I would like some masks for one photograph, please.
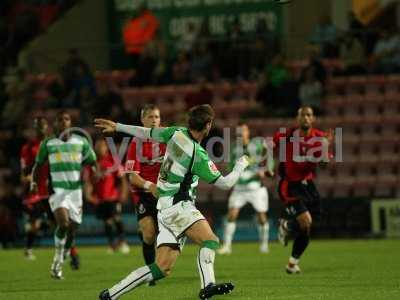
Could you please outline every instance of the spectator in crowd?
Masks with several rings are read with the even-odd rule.
[[[394,72],[399,71],[400,67],[400,37],[396,32],[387,30],[383,30],[380,35],[380,38],[375,46],[373,55],[371,60],[374,66],[375,72],[380,73],[390,73]]]
[[[68,55],[66,62],[61,66],[60,71],[64,82],[64,86],[68,94],[73,91],[78,95],[81,88],[84,87],[88,87],[92,95],[96,94],[95,88],[95,84],[91,69],[88,64],[81,56],[77,49],[70,49]]]
[[[158,85],[168,84],[170,81],[171,65],[171,61],[166,43],[160,40],[157,44],[156,53],[156,61],[153,72],[153,84]]]
[[[97,100],[95,96],[91,93],[88,87],[82,87],[80,90],[78,95],[79,107],[81,111],[86,112],[81,114],[80,115],[81,120],[80,121],[81,125],[88,125],[92,123],[93,118],[93,114],[97,105]]]
[[[339,53],[339,46],[338,42],[339,34],[338,30],[332,22],[330,15],[322,15],[318,23],[315,27],[313,32],[310,38],[311,43],[320,46],[322,55],[325,58],[334,58],[338,57]]]
[[[186,108],[189,109],[192,107],[203,104],[211,104],[213,99],[213,95],[212,91],[208,88],[206,79],[203,77],[199,77],[197,80],[197,84],[196,88],[189,92],[185,97]]]
[[[266,69],[267,77],[268,77],[271,84],[274,88],[281,88],[284,84],[284,83],[288,81],[290,77],[289,71],[286,66],[282,54],[278,53],[273,59]]]
[[[201,76],[206,76],[204,77],[209,78],[212,61],[212,57],[211,56],[208,52],[206,48],[205,44],[200,44],[194,49],[190,67],[190,76],[193,83],[198,78]]]
[[[291,74],[287,68],[283,57],[281,54],[277,54],[269,65],[267,66],[265,74],[259,78],[259,89],[257,93],[257,100],[263,103],[267,110],[267,115],[280,116],[289,116],[292,112],[292,111],[298,107],[298,86],[297,81],[293,79]]]
[[[141,54],[141,55],[137,63],[136,74],[134,85],[140,87],[151,84],[153,80],[153,72],[155,68],[156,64],[156,59],[155,55],[154,48],[150,42],[145,48]]]
[[[368,56],[372,54],[376,42],[378,38],[378,36],[375,30],[370,29],[361,22],[357,18],[353,11],[349,11],[348,16],[348,21],[349,27],[348,34],[357,39],[363,47],[366,55]]]
[[[29,110],[30,106],[30,99],[32,92],[32,86],[28,79],[29,75],[24,70],[20,69],[21,70],[17,70],[16,74],[8,79],[8,83],[6,87],[6,92],[8,96],[8,101],[5,105],[1,117],[1,124],[3,128],[15,128],[23,118],[25,112]]]
[[[319,57],[319,49],[314,48],[316,47],[311,47],[309,53],[307,60],[308,61],[307,65],[303,71],[302,70],[301,78],[305,77],[305,74],[304,74],[307,69],[311,67],[314,71],[314,76],[324,85],[326,81],[328,75],[326,69],[323,64],[320,58]]]
[[[157,18],[153,14],[146,6],[147,5],[143,4],[138,7],[137,15],[128,21],[125,25],[123,29],[123,41],[125,46],[125,50],[127,54],[132,58],[132,63],[134,68],[136,68],[139,60],[146,47],[155,37],[159,27],[159,22]]]
[[[102,83],[97,86],[97,98],[93,113],[96,117],[107,117],[109,114],[113,105],[117,106],[122,107],[123,105],[122,97],[117,93],[113,91],[108,83]]]
[[[242,30],[240,20],[236,17],[233,22],[229,26],[227,32],[227,48],[223,51],[228,51],[228,55],[225,55],[224,68],[226,71],[226,77],[234,79],[241,78],[248,78],[250,70],[249,63],[248,47],[249,37],[244,34]]]
[[[361,44],[359,39],[350,33],[343,36],[340,49],[340,58],[344,66],[344,72],[340,75],[358,75],[365,74],[367,70],[365,67],[367,60],[366,61],[365,50]]]
[[[270,61],[275,55],[277,53],[280,51],[279,46],[279,42],[274,34],[268,27],[265,18],[260,17],[257,21],[256,25],[255,34],[254,44],[253,48],[254,48],[253,52],[250,58],[253,60],[252,65],[259,71],[265,68],[266,61]]]
[[[189,22],[185,28],[186,30],[181,37],[178,45],[178,49],[182,51],[184,51],[188,53],[191,53],[193,49],[198,36],[198,35],[195,24],[193,22]]]
[[[184,84],[189,82],[190,62],[188,55],[184,52],[179,52],[176,59],[175,63],[172,66],[172,79],[174,83],[179,84]]]
[[[312,67],[306,68],[305,75],[300,84],[299,91],[299,95],[301,106],[310,106],[320,114],[322,108],[322,104],[323,88],[321,83],[315,76],[315,71]]]

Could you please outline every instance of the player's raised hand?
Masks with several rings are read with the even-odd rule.
[[[95,125],[96,128],[100,128],[101,129],[103,133],[112,133],[116,131],[116,123],[110,120],[100,118],[96,118],[94,121]]]

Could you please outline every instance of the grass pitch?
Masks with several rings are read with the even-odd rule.
[[[259,254],[257,244],[234,244],[232,256],[216,256],[216,275],[218,281],[232,281],[236,287],[232,294],[213,298],[238,300],[257,299],[308,299],[333,299],[337,300],[352,299],[400,299],[400,240],[334,240],[332,241],[313,241],[301,262],[302,275],[287,275],[283,270],[292,247],[284,248],[275,243],[272,244],[270,253],[265,255]],[[100,290],[109,287],[137,267],[142,265],[141,249],[135,245],[129,255],[115,254],[107,254],[105,247],[91,248],[80,247],[82,270],[72,272],[67,264],[64,268],[65,280],[55,281],[49,277],[49,268],[53,253],[52,249],[39,249],[35,251],[37,261],[26,261],[22,255],[22,250],[0,250],[0,300],[95,300]],[[197,247],[188,244],[179,259],[171,277],[163,280],[154,287],[143,286],[120,299],[148,299],[179,300],[196,299],[199,291],[199,279],[195,260]]]

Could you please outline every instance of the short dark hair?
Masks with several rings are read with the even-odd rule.
[[[205,129],[208,123],[213,121],[214,117],[214,111],[210,105],[206,104],[202,105],[199,105],[191,108],[189,112],[189,117],[188,122],[189,128],[197,131],[201,131]]]
[[[71,114],[66,110],[61,110],[57,112],[55,118],[56,121],[60,120],[64,114],[68,115],[72,120]]]
[[[140,116],[142,119],[147,113],[147,112],[155,110],[159,110],[160,111],[159,107],[155,104],[147,104],[141,109]]]

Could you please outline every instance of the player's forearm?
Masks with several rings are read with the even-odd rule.
[[[135,136],[142,139],[147,139],[151,138],[150,134],[152,129],[143,127],[137,126],[127,125],[119,123],[117,123],[116,126],[116,131],[124,133]]]
[[[38,187],[39,175],[39,167],[37,163],[35,163],[32,169],[31,177],[30,186],[29,188],[31,192],[37,192]]]
[[[215,181],[214,185],[221,189],[225,190],[229,190],[230,189],[236,184],[239,179],[241,174],[248,165],[248,162],[244,163],[236,163],[233,169],[229,174],[225,176],[221,176]]]
[[[139,188],[143,189],[148,190],[153,183],[144,179],[139,175],[136,173],[132,173],[130,174],[129,175],[129,180],[132,185]]]
[[[39,171],[38,171],[39,169],[38,165],[35,163],[32,169],[31,174],[31,184],[37,184],[39,177]]]

